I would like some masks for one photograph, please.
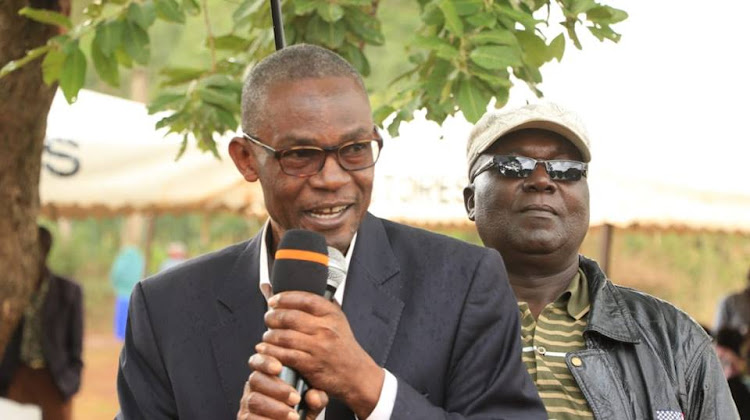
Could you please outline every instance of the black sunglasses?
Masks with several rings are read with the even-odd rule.
[[[570,160],[540,160],[522,156],[508,155],[494,155],[491,159],[475,171],[469,182],[472,182],[480,174],[495,166],[501,176],[512,178],[526,178],[530,176],[538,164],[543,164],[550,178],[556,181],[577,181],[587,176],[587,172],[588,164],[583,162]]]
[[[242,133],[245,139],[271,153],[278,160],[282,170],[287,175],[299,177],[309,177],[318,173],[323,169],[328,153],[334,153],[340,166],[347,171],[358,171],[374,166],[378,159],[383,146],[383,141],[377,132],[377,128],[373,128],[374,138],[347,142],[337,146],[326,147],[308,146],[294,146],[289,148],[277,150],[265,144],[258,139],[244,132]]]

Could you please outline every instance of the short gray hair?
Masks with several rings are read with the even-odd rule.
[[[362,92],[366,95],[365,85],[360,75],[354,67],[339,55],[322,47],[308,44],[297,44],[278,51],[265,58],[252,68],[245,80],[242,93],[242,127],[245,132],[254,135],[259,124],[265,116],[265,103],[267,94],[270,87],[279,82],[288,82],[304,79],[312,79],[330,77],[344,77],[351,78],[362,88]]]

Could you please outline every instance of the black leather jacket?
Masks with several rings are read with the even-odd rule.
[[[567,354],[566,362],[597,419],[680,419],[678,413],[683,413],[685,419],[739,419],[725,378],[709,337],[699,325],[685,313],[666,302],[635,290],[615,285],[608,280],[596,262],[580,256],[580,266],[587,277],[590,290],[591,309],[584,335],[587,349]]]

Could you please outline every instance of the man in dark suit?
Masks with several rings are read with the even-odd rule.
[[[261,232],[251,240],[196,259],[140,283],[134,290],[118,379],[122,419],[290,418],[296,415],[292,407],[304,397],[310,408],[309,420],[323,411],[326,419],[419,419],[460,418],[502,419],[546,418],[543,407],[520,360],[519,317],[499,253],[376,218],[367,212],[373,184],[373,169],[382,147],[361,77],[340,56],[318,47],[302,45],[286,48],[265,59],[252,70],[243,89],[243,138],[234,138],[228,149],[236,167],[248,182],[260,181],[270,218]],[[269,279],[275,251],[284,232],[295,227],[323,233],[328,244],[345,254],[349,273],[332,301],[305,292],[271,293]],[[299,371],[314,388],[303,397],[277,377],[283,364]]]
[[[52,245],[52,234],[41,225],[38,230],[40,249],[40,275],[37,280],[29,303],[0,364],[0,395],[20,403],[40,406],[45,420],[71,419],[71,398],[79,390],[82,365],[82,347],[83,325],[82,294],[80,286],[70,280],[52,273],[47,267],[46,260]]]

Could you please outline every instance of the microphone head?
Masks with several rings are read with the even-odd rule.
[[[325,291],[328,272],[328,259],[325,237],[318,233],[305,230],[296,229],[287,231],[281,239],[275,255],[275,260],[271,275],[271,284],[274,293],[293,290],[302,291],[323,295]]]
[[[335,291],[345,279],[347,274],[346,257],[337,249],[329,246],[328,251],[329,260],[328,271],[327,286],[333,288]]]

